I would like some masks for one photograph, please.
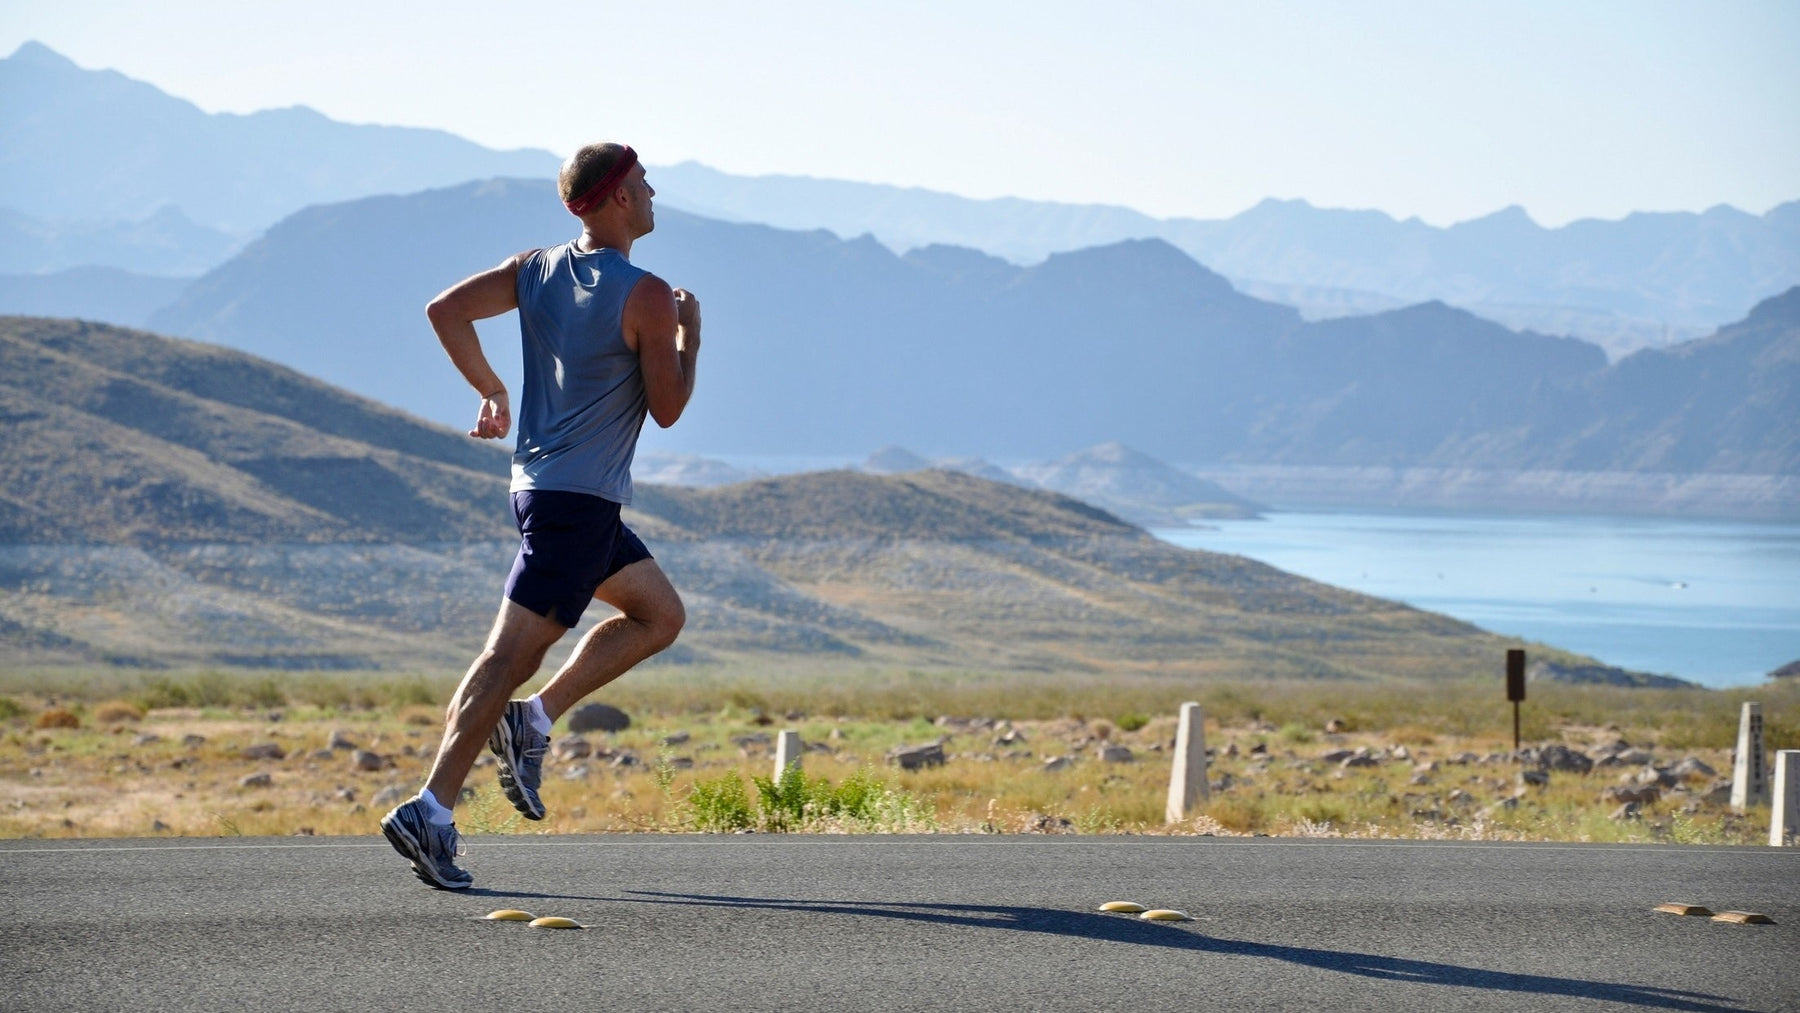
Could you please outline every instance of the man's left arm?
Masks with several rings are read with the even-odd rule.
[[[646,275],[634,289],[627,303],[625,324],[640,359],[649,413],[659,426],[667,429],[679,419],[692,396],[700,339],[701,319],[698,299],[684,289],[672,289],[655,275]]]

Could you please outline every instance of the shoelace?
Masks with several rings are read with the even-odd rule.
[[[443,826],[432,824],[431,842],[434,848],[443,851],[446,856],[452,859],[466,855],[466,849],[462,837],[454,824]]]

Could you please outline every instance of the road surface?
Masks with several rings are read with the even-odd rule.
[[[590,1008],[632,1010],[1800,1010],[1800,849],[1505,844],[1276,838],[745,836],[476,837],[466,861],[477,887],[461,895],[425,889],[380,838],[0,842],[0,1008],[11,1010],[277,1010]],[[1761,912],[1778,924],[1746,927],[1652,912],[1669,900]],[[481,920],[486,911],[510,907],[582,921],[585,931],[555,931]],[[1095,910],[1109,899],[1187,910],[1193,922],[1163,925]]]

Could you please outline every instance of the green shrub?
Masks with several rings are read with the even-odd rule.
[[[148,679],[134,700],[147,710],[167,708],[185,707],[190,705],[191,695],[185,685],[179,684],[165,676],[158,676]]]
[[[1120,730],[1128,733],[1140,730],[1149,723],[1149,716],[1136,712],[1132,712],[1121,715],[1116,719],[1115,724]]]
[[[12,720],[23,716],[27,713],[27,709],[15,699],[9,696],[0,696],[0,721]]]
[[[441,693],[421,676],[415,675],[393,685],[390,692],[390,703],[396,706],[421,705],[441,705],[447,700],[447,694]]]
[[[474,834],[507,834],[515,832],[520,826],[521,816],[512,806],[497,787],[489,785],[476,790],[473,796],[465,799],[456,811],[463,831]]]
[[[1247,795],[1226,795],[1211,798],[1203,808],[1202,813],[1217,823],[1222,829],[1234,833],[1249,833],[1261,831],[1267,826],[1268,818],[1265,801]]]
[[[1313,733],[1305,726],[1297,722],[1291,722],[1279,728],[1278,735],[1283,741],[1292,744],[1304,744],[1312,742],[1314,738]]]
[[[1293,807],[1293,811],[1296,816],[1316,824],[1342,824],[1346,818],[1345,808],[1338,800],[1330,798],[1310,798],[1302,801]]]
[[[323,676],[315,675],[297,681],[292,685],[290,697],[297,703],[313,706],[323,710],[370,710],[377,704],[376,696],[367,685],[339,676]]]
[[[758,795],[759,816],[762,829],[773,832],[785,832],[799,828],[807,819],[809,802],[816,787],[821,786],[828,790],[830,786],[822,781],[810,787],[799,766],[788,766],[778,779],[756,776],[752,780]]]
[[[713,779],[697,781],[690,790],[684,808],[685,821],[694,829],[703,832],[729,833],[752,826],[754,821],[749,800],[740,776],[734,770]]]
[[[242,687],[241,699],[244,705],[259,708],[271,708],[283,706],[287,703],[286,693],[281,685],[272,677],[266,676]]]
[[[727,705],[734,710],[750,713],[759,713],[766,712],[769,708],[768,701],[762,693],[740,686],[727,691],[726,698]]]
[[[230,709],[243,707],[272,708],[285,706],[289,701],[285,680],[266,675],[252,679],[248,675],[205,669],[180,680],[162,675],[147,677],[132,696],[131,702],[145,709],[172,708]]]
[[[925,828],[935,824],[935,812],[929,804],[882,781],[873,769],[864,766],[835,786],[826,778],[808,779],[798,766],[788,768],[779,779],[752,777],[758,796],[758,823],[763,830],[777,833],[821,828],[821,823],[837,829],[888,832]]]
[[[237,680],[220,671],[206,670],[197,674],[189,681],[190,706],[221,709],[235,707],[240,703]]]
[[[864,767],[848,777],[835,789],[829,789],[825,794],[823,815],[836,816],[862,821],[874,820],[886,788],[885,782],[877,779],[872,768]]]

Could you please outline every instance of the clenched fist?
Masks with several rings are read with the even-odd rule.
[[[476,426],[468,432],[469,436],[485,439],[497,439],[506,436],[510,428],[510,416],[509,397],[506,389],[502,388],[483,399],[478,414]]]
[[[701,324],[701,310],[697,296],[685,289],[677,288],[672,291],[676,301],[678,323],[688,340],[683,342],[684,346],[690,346],[697,343]]]

